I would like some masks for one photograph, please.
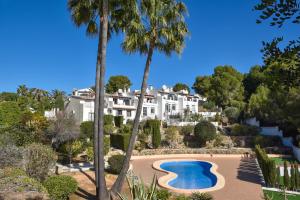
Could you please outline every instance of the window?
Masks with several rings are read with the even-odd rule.
[[[92,121],[94,120],[94,114],[95,113],[91,112],[89,114],[89,119],[87,120]]]
[[[109,108],[108,110],[108,114],[112,114],[112,109]]]
[[[176,109],[176,105],[174,103],[172,106],[172,110],[175,111]]]
[[[125,99],[124,101],[125,105],[130,105],[130,100],[129,99]]]
[[[143,107],[143,116],[147,116],[147,107]]]
[[[127,112],[127,117],[131,117],[131,111],[129,109]]]
[[[117,113],[120,117],[122,114],[122,110],[117,110]]]
[[[118,104],[118,99],[116,98],[113,99],[114,103],[114,104]]]
[[[165,112],[170,112],[170,108],[169,104],[165,104]]]
[[[151,109],[151,114],[154,114],[155,112],[155,108],[153,106]]]

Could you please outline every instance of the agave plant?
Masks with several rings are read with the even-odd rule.
[[[127,177],[127,181],[130,189],[131,198],[129,198],[122,194],[118,194],[121,200],[130,200],[128,199],[137,200],[158,200],[157,195],[157,178],[158,177],[154,176],[151,183],[150,187],[146,186],[142,180],[138,178],[132,177]]]

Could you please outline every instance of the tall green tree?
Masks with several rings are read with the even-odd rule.
[[[132,53],[137,52],[147,56],[141,88],[141,94],[139,98],[136,115],[134,121],[132,133],[123,166],[121,172],[112,188],[113,192],[117,193],[120,192],[129,167],[129,164],[137,135],[145,92],[147,87],[147,83],[153,54],[155,50],[170,56],[172,52],[181,53],[184,46],[185,37],[188,33],[187,26],[184,20],[185,15],[187,11],[186,7],[183,2],[175,0],[141,0],[139,9],[140,17],[136,18],[136,20],[132,20],[127,29],[124,42],[122,46],[125,52]]]
[[[98,36],[98,45],[96,67],[95,92],[94,121],[94,132],[94,161],[96,177],[96,181],[97,199],[105,200],[109,198],[105,180],[104,167],[104,148],[103,150],[104,142],[104,98],[105,80],[106,58],[107,40],[111,37],[113,33],[117,33],[127,27],[127,22],[131,22],[131,17],[136,14],[134,11],[135,1],[131,0],[92,0],[88,1],[84,0],[68,0],[68,7],[71,13],[72,19],[77,26],[86,26],[86,34],[90,36]]]
[[[234,107],[236,107],[240,109],[244,107],[244,88],[242,84],[243,76],[243,75],[231,66],[219,66],[215,68],[214,73],[211,78],[210,84],[212,85],[210,87],[208,99],[216,103],[216,105],[221,106],[219,107],[225,108],[229,106]]]
[[[288,20],[292,20],[292,23],[299,24],[300,22],[300,11],[299,6],[300,2],[297,0],[261,0],[260,3],[255,6],[256,10],[261,12],[261,14],[257,20],[257,23],[260,23],[265,20],[271,19],[270,25],[272,26],[276,26],[280,27],[283,26],[284,22]]]
[[[173,91],[176,92],[183,90],[189,91],[187,92],[190,93],[190,89],[188,85],[183,83],[176,83],[173,87]]]
[[[127,76],[119,75],[115,76],[111,76],[109,79],[107,84],[106,85],[106,92],[111,94],[116,92],[120,89],[128,89],[132,85],[131,82]]]
[[[245,74],[244,81],[243,79],[243,83],[245,90],[245,97],[247,101],[248,101],[252,94],[256,91],[257,87],[263,83],[264,81],[264,77],[265,77],[263,72],[263,68],[260,66],[257,65],[252,67],[251,68],[249,72],[250,73]]]
[[[106,48],[108,28],[108,1],[106,0],[99,1],[93,0],[94,1],[76,0],[68,0],[68,7],[71,13],[72,20],[73,20],[76,26],[86,25],[86,34],[90,36],[98,35],[98,46],[96,64],[95,94],[94,119],[95,123],[94,124],[94,161],[96,184],[96,191],[97,199],[101,199],[105,200],[108,199],[108,192],[107,190],[104,172],[104,164],[103,141],[103,135],[104,99],[104,78],[105,68]]]
[[[196,93],[202,95],[200,96],[208,97],[208,94],[210,90],[211,84],[211,76],[197,76],[192,88]]]

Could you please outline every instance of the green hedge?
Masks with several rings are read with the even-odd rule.
[[[128,134],[111,134],[110,137],[110,142],[112,147],[123,150],[124,151],[126,151],[129,143],[130,137],[132,135]]]
[[[112,115],[104,115],[104,125],[113,125],[114,120],[114,116]]]
[[[123,116],[115,116],[114,119],[115,126],[119,128],[123,125],[123,119],[124,121]]]
[[[68,196],[73,193],[77,190],[78,186],[77,182],[76,181],[73,177],[62,175],[58,176],[53,176],[48,178],[43,184],[44,186],[47,190],[51,199],[60,200],[66,200],[70,197]]]
[[[160,124],[160,120],[147,120],[145,125],[144,128],[144,132],[148,133],[146,134],[151,134],[152,136],[152,144],[154,148],[158,148],[161,142]]]
[[[108,162],[110,166],[110,172],[114,174],[119,174],[123,166],[123,164],[125,157],[124,155],[115,155],[111,156],[108,160]]]
[[[267,186],[275,187],[277,179],[277,174],[275,161],[270,159],[266,153],[265,150],[261,149],[259,145],[255,145],[255,150],[258,162],[261,169]]]
[[[194,128],[194,133],[196,140],[201,144],[199,145],[204,146],[208,140],[209,141],[215,139],[216,135],[216,130],[215,126],[211,123],[207,121],[200,121]]]

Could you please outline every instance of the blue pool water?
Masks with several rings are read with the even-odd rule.
[[[169,182],[168,184],[173,187],[181,189],[200,189],[207,188],[215,186],[216,182],[217,182],[217,178],[214,174],[209,171],[212,166],[210,163],[202,161],[173,161],[171,162],[166,162],[161,164],[160,167],[163,169],[177,174],[177,177]]]

